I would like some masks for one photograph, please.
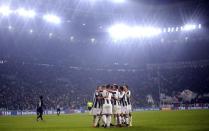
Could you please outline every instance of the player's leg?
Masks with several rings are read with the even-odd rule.
[[[98,112],[97,116],[98,118],[97,127],[101,126],[100,125],[100,122],[102,118],[102,108],[98,108]]]
[[[95,122],[97,113],[96,115],[96,108],[92,108],[91,113],[93,116],[92,126],[95,127]]]
[[[37,119],[36,119],[38,122],[40,115],[39,111],[38,110],[37,113]]]
[[[111,123],[112,118],[111,120],[112,116],[112,106],[110,105],[108,105],[107,112],[107,125],[108,129],[112,124]]]
[[[98,123],[100,118],[101,110],[98,108],[92,108],[93,120],[93,127],[98,127]]]
[[[128,105],[127,107],[127,111],[129,119],[129,126],[132,126],[132,116],[131,111],[132,113],[132,109],[131,105]]]
[[[125,122],[126,126],[129,126],[129,107],[127,105],[125,108]]]
[[[122,124],[126,124],[126,109],[124,105],[121,110],[121,118]]]
[[[117,114],[114,114],[114,125],[116,125],[117,127],[118,123],[118,119]]]
[[[121,114],[122,110],[121,112],[121,106],[118,106],[117,111],[117,123],[118,125],[116,126],[121,127]]]
[[[40,113],[40,119],[43,120],[43,113]]]
[[[107,126],[107,115],[109,114],[108,111],[108,105],[107,104],[103,104],[102,111],[102,119],[104,124],[104,128],[108,127]]]
[[[113,113],[114,121],[114,125],[117,125],[118,124],[117,120],[118,122],[117,115],[117,106],[115,104],[113,107]]]
[[[93,115],[93,125],[95,128],[95,125],[96,115]]]
[[[59,116],[61,112],[61,111],[59,108]]]
[[[39,115],[41,115],[41,111],[39,107],[37,110],[37,122],[39,120],[41,116]]]
[[[97,115],[95,116],[94,127],[98,127],[98,125],[100,117],[101,116]]]
[[[114,109],[114,113],[113,111],[114,115],[114,121],[116,122],[114,122],[117,127],[119,123],[119,117],[118,112],[119,114],[118,107],[119,106],[115,106]]]
[[[110,127],[111,121],[111,114],[108,114],[107,117],[107,127]]]
[[[118,125],[120,128],[122,123],[121,120],[121,115],[119,114],[117,115],[118,119]]]
[[[107,126],[107,116],[108,115],[104,114],[103,113],[102,118],[104,125],[105,129]]]
[[[133,114],[129,113],[129,126],[132,126],[132,115]]]
[[[41,109],[40,114],[40,119],[43,120],[43,109]]]
[[[129,115],[127,114],[125,114],[125,122],[126,126],[129,126]]]
[[[102,115],[100,113],[98,116],[97,128],[98,126],[99,128],[101,123],[100,122],[102,118]]]

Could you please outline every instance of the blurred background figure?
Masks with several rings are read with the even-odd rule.
[[[61,111],[60,107],[61,106],[57,105],[57,115],[59,116]]]
[[[43,100],[43,96],[40,96],[39,99],[37,107],[37,121],[42,120],[43,120],[43,107],[44,105]]]

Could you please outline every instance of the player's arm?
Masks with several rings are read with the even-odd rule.
[[[103,91],[102,94],[103,99],[104,98],[108,98],[109,92],[107,91]]]
[[[125,93],[123,90],[120,94],[119,92],[119,99],[124,98],[122,97],[126,94]]]
[[[127,93],[126,91],[126,95],[129,99],[131,95],[131,92],[129,90]]]
[[[118,94],[119,95],[117,92],[112,92],[113,96],[112,94],[112,99],[116,100],[120,99],[119,98]]]
[[[95,94],[95,98],[98,99],[99,95],[98,91],[96,91]]]

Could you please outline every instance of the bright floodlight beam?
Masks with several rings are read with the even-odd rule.
[[[112,38],[117,39],[121,39],[119,40],[130,38],[138,38],[151,37],[156,36],[162,33],[162,30],[159,28],[151,27],[147,27],[133,26],[135,27],[128,26],[124,24],[117,24],[115,25],[114,25],[108,29],[108,32]]]
[[[36,12],[33,10],[27,10],[23,8],[18,8],[20,9],[16,9],[18,10],[16,11],[18,15],[29,18],[34,18],[36,16]]]
[[[163,28],[163,32],[165,33],[167,31],[166,28]]]
[[[200,24],[199,23],[198,28],[201,29],[202,25]]]
[[[30,29],[29,32],[31,35],[33,33],[33,29]]]
[[[171,32],[171,28],[169,27],[168,26],[167,32]]]
[[[130,27],[126,26],[128,25],[122,24],[118,24],[111,26],[108,30],[108,32],[112,38],[117,39],[124,39],[128,38],[131,32],[130,31]]]
[[[196,29],[196,25],[194,24],[186,24],[185,26],[184,24],[183,31],[188,31],[195,30]]]
[[[179,27],[176,27],[176,30],[174,31],[178,32],[179,31]]]
[[[117,3],[123,3],[127,0],[111,0],[112,2]]]
[[[136,31],[133,31],[137,33],[133,35],[136,35],[137,38],[146,37],[151,37],[156,36],[162,33],[162,30],[160,28],[152,27],[140,27],[137,29],[134,28],[132,29]]]
[[[8,29],[11,30],[12,28],[11,24],[10,26],[9,24]]]
[[[43,19],[48,22],[51,23],[56,24],[60,24],[61,22],[60,16],[59,18],[58,16],[51,14],[47,14],[43,16]]]
[[[4,16],[9,16],[12,12],[12,11],[9,6],[1,6],[0,9],[0,14]]]

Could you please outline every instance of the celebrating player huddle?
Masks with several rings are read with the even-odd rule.
[[[132,117],[131,115],[132,109],[130,100],[131,94],[130,90],[129,90],[127,85],[121,86],[114,84],[115,85],[98,86],[94,94],[94,98],[92,110],[93,118],[94,116],[93,122],[93,126],[95,127],[99,127],[100,125],[100,120],[104,121],[103,122],[103,126],[106,128],[112,126],[112,114],[114,117],[114,125],[118,127],[127,126],[132,126]]]

